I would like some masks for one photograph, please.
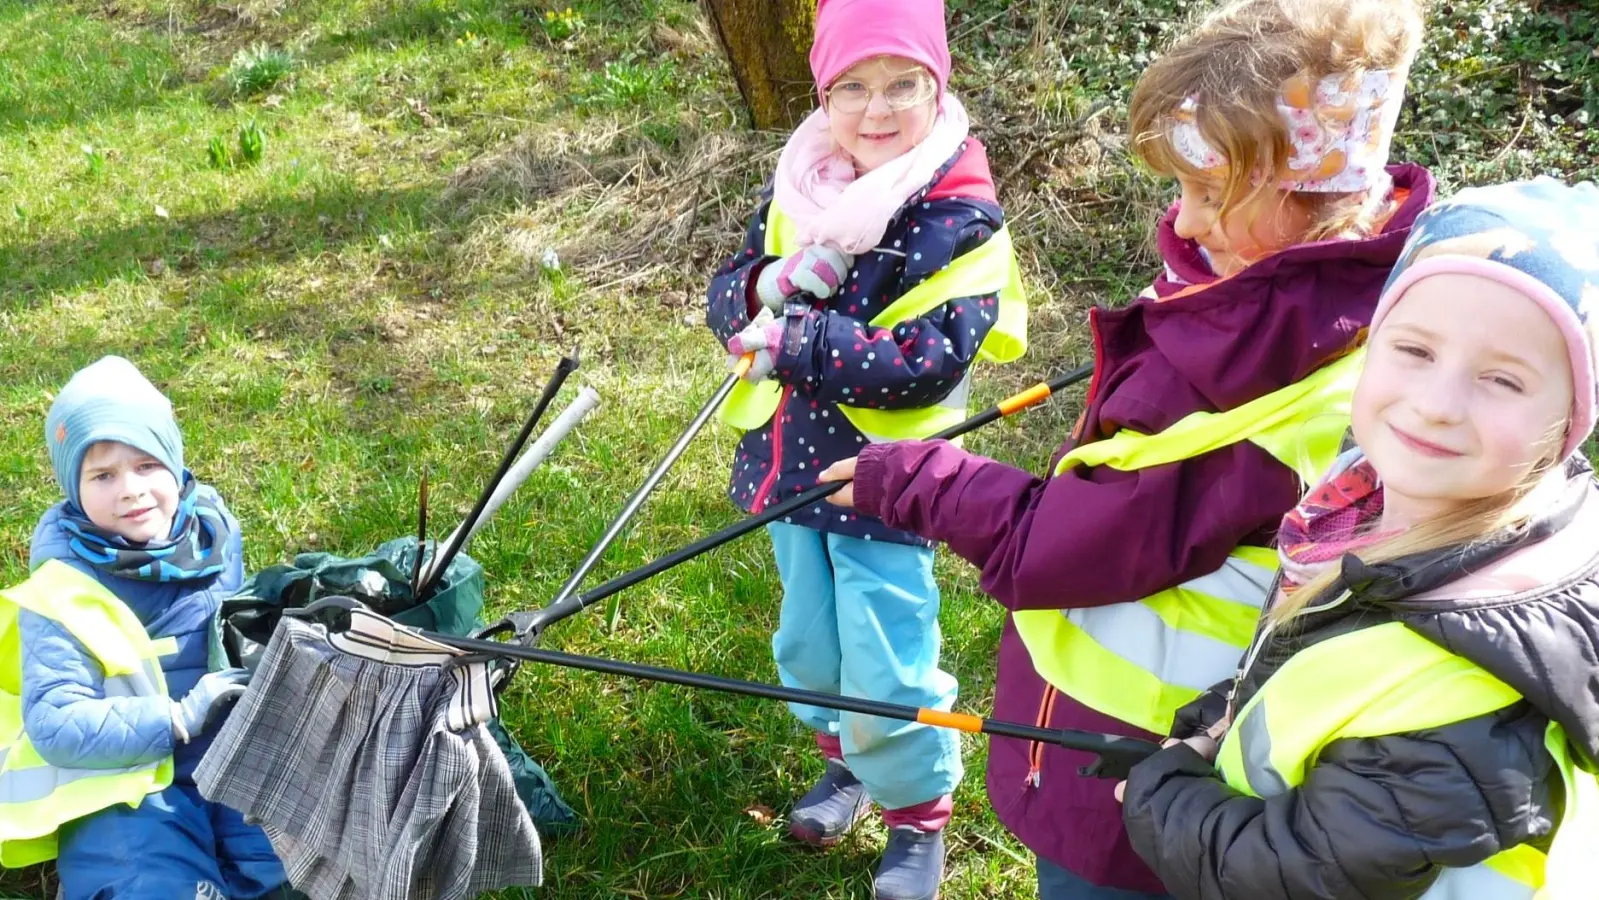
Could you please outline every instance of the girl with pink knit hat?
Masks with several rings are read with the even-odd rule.
[[[742,246],[714,277],[708,292],[708,326],[732,355],[754,354],[755,362],[722,411],[722,418],[746,431],[734,458],[729,497],[751,514],[814,487],[822,470],[875,442],[926,437],[964,418],[973,365],[980,359],[1007,363],[1025,350],[1025,299],[983,146],[970,135],[966,111],[947,87],[951,67],[942,0],[821,0],[810,59],[820,106],[794,131],[780,157],[769,195],[752,220]],[[873,518],[822,504],[802,509],[769,528],[785,594],[773,648],[781,679],[787,685],[947,710],[956,702],[956,680],[939,667],[938,595],[930,542]],[[826,771],[789,814],[791,835],[823,848],[836,844],[876,802],[891,833],[874,881],[877,898],[925,900],[936,897],[945,859],[942,834],[962,772],[958,740],[947,730],[795,705],[792,710],[814,733]]]

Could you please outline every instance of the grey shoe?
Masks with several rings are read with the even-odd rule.
[[[791,836],[806,843],[821,847],[829,847],[837,844],[870,809],[871,802],[863,785],[843,763],[835,760],[828,760],[826,771],[816,785],[801,798],[791,811],[789,829]]]
[[[945,850],[942,831],[925,832],[910,826],[897,826],[892,830],[874,881],[875,897],[879,900],[937,900],[944,869]]]

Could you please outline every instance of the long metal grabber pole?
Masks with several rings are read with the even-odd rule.
[[[754,357],[752,353],[738,359],[733,371],[706,402],[660,462],[648,475],[607,529],[571,574],[548,606],[553,607],[561,605],[571,597],[608,548],[642,506],[649,495],[684,452],[690,443],[721,405],[753,363]]]
[[[475,658],[505,658],[523,662],[529,661],[665,683],[869,715],[974,733],[1037,741],[1097,755],[1097,762],[1082,769],[1084,774],[1104,778],[1125,778],[1128,768],[1160,749],[1155,743],[1121,736],[1061,729],[1052,729],[962,714],[680,670],[537,648],[515,643],[423,632],[427,638],[468,652]]]
[[[443,579],[449,565],[464,545],[467,535],[471,533],[496,489],[516,460],[531,433],[566,380],[579,366],[578,352],[574,349],[572,353],[562,358],[544,389],[538,402],[518,435],[507,448],[499,466],[459,528],[453,534],[447,547],[432,565],[427,578],[417,595],[420,602],[429,599]],[[423,549],[419,547],[417,553],[422,553]]]
[[[841,489],[849,482],[835,482],[822,485],[774,506],[596,587],[580,595],[563,597],[539,610],[512,613],[485,634],[511,630],[523,643],[530,643],[546,626],[572,615],[619,592],[826,498]],[[1090,376],[1093,368],[1089,364],[1048,381],[1039,383],[1014,395],[952,427],[933,435],[933,439],[953,439],[1004,417],[1041,404],[1054,394]]]

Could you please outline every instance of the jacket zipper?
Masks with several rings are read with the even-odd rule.
[[[788,401],[793,391],[793,385],[788,385],[783,388],[777,409],[773,416],[772,439],[774,445],[770,470],[760,485],[752,502],[752,514],[761,512],[765,506],[768,495],[777,479],[781,468],[782,423]]]
[[[1225,721],[1231,722],[1236,712],[1237,696],[1243,681],[1257,660],[1258,655],[1278,626],[1269,616],[1269,604],[1280,588],[1281,576],[1280,571],[1272,590],[1268,595],[1268,608],[1262,610],[1261,626],[1257,630],[1255,637],[1237,669],[1227,700],[1225,715]],[[1352,591],[1345,589],[1333,600],[1320,606],[1303,608],[1299,614],[1324,612],[1340,606],[1351,598]]]
[[[1029,788],[1038,788],[1041,783],[1041,767],[1044,745],[1040,742],[1034,741],[1029,743],[1029,769],[1023,785]],[[1060,692],[1051,684],[1046,681],[1036,725],[1040,728],[1047,728],[1052,715],[1054,704]]]
[[[1093,340],[1093,367],[1090,383],[1085,394],[1084,413],[1085,421],[1088,410],[1097,395],[1104,369],[1103,362],[1103,345],[1101,333],[1097,319],[1098,307],[1092,307],[1088,315],[1091,335]]]

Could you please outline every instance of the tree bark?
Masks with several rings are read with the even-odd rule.
[[[807,56],[813,35],[816,0],[704,0],[708,15],[726,54],[755,129],[788,129],[796,126],[815,105],[815,91]]]

